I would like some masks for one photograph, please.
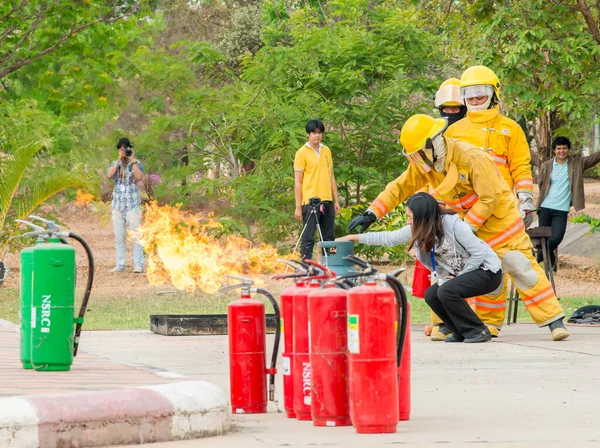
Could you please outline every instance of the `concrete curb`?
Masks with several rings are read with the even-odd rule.
[[[185,381],[174,383],[129,389],[54,395],[40,395],[0,398],[0,447],[47,448],[88,447],[127,444],[138,444],[207,437],[225,433],[230,427],[230,414],[227,399],[223,390],[213,384],[202,381]]]

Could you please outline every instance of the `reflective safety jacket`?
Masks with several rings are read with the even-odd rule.
[[[444,136],[457,139],[471,144],[485,151],[491,156],[499,171],[509,186],[515,193],[526,192],[533,194],[533,186],[530,150],[524,132],[517,122],[500,114],[498,106],[488,110],[473,112],[468,111],[466,117],[450,126],[445,132]]]
[[[502,247],[509,242],[513,236],[524,230],[524,224],[518,209],[517,199],[498,172],[490,156],[472,145],[453,139],[445,138],[447,149],[444,165],[446,173],[442,173],[432,170],[426,173],[412,162],[404,173],[386,186],[369,208],[379,219],[429,182],[446,205],[457,211],[460,217],[476,231],[477,235],[495,249]]]

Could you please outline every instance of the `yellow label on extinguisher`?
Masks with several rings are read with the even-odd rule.
[[[348,315],[348,349],[349,353],[358,354],[360,349],[359,332],[359,315]]]
[[[280,319],[280,331],[281,345],[284,349],[285,352],[285,345],[284,326],[284,319],[282,316]]]

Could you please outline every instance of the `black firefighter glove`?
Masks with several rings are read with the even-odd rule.
[[[352,220],[348,226],[347,231],[350,232],[358,226],[362,226],[359,231],[359,233],[363,233],[371,224],[378,220],[374,213],[370,211],[366,211],[363,215],[358,216],[352,219]]]

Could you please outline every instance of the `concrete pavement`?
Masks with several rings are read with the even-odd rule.
[[[233,430],[226,435],[203,440],[147,445],[152,448],[225,447],[278,447],[338,446],[342,447],[399,445],[406,446],[506,446],[516,447],[597,446],[600,442],[600,328],[568,326],[572,336],[565,341],[552,342],[547,328],[540,329],[532,324],[518,324],[504,327],[499,338],[487,344],[448,344],[430,341],[422,335],[422,325],[413,326],[412,414],[410,422],[399,422],[397,433],[392,435],[356,435],[352,427],[338,428],[314,428],[311,423],[287,419],[281,412],[281,402],[270,405],[268,415],[232,416]],[[141,331],[95,332],[86,335],[86,350],[117,362],[172,376],[177,374],[208,381],[228,390],[227,341],[226,336],[200,337],[164,337]],[[279,375],[278,392],[282,392]]]
[[[39,372],[22,369],[19,359],[19,331],[16,325],[0,320],[0,447],[35,448],[105,446],[118,443],[135,444],[212,436],[226,432],[230,425],[228,401],[224,391],[215,385],[202,381],[195,381],[176,376],[161,376],[149,371],[110,361],[103,357],[80,351],[70,371],[64,372]]]
[[[397,433],[390,435],[356,435],[352,427],[336,428],[314,428],[311,423],[287,419],[281,412],[281,402],[269,404],[269,413],[262,415],[231,416],[232,430],[224,435],[205,439],[151,444],[150,448],[229,447],[258,448],[284,446],[296,447],[325,446],[353,447],[360,446],[509,446],[513,447],[596,446],[600,443],[600,387],[600,328],[568,326],[572,336],[565,341],[551,342],[549,331],[530,324],[519,324],[503,328],[499,339],[485,344],[450,344],[430,341],[422,336],[422,325],[412,326],[413,354],[412,385],[413,403],[411,420],[399,423]],[[115,366],[114,375],[103,369],[104,380],[117,382],[121,371],[128,380],[127,386],[110,399],[115,400],[130,392],[137,376],[139,383],[151,384],[151,379],[160,383],[184,384],[188,381],[207,381],[228,392],[227,336],[203,336],[165,337],[146,331],[113,331],[108,332],[83,332],[81,348],[87,355],[77,359],[70,373],[57,373],[63,380],[52,380],[42,372],[26,372],[19,369],[16,350],[11,356],[17,369],[11,372],[2,368],[7,359],[0,358],[1,385],[10,377],[15,394],[22,394],[33,379],[38,383],[35,394],[43,392],[43,387],[81,387],[82,381],[68,375],[81,375],[105,365]],[[72,400],[82,405],[91,421],[96,413],[90,400]],[[277,398],[281,400],[281,376],[278,375]],[[169,428],[183,428],[172,419]],[[18,400],[36,401],[30,397],[20,396]],[[138,399],[120,401],[124,406]],[[6,396],[12,393],[5,387],[1,391]],[[146,427],[167,428],[157,423]],[[140,438],[137,442],[162,440]],[[142,389],[156,392],[153,386]],[[54,446],[78,446],[73,443]],[[71,393],[65,389],[60,394]]]

